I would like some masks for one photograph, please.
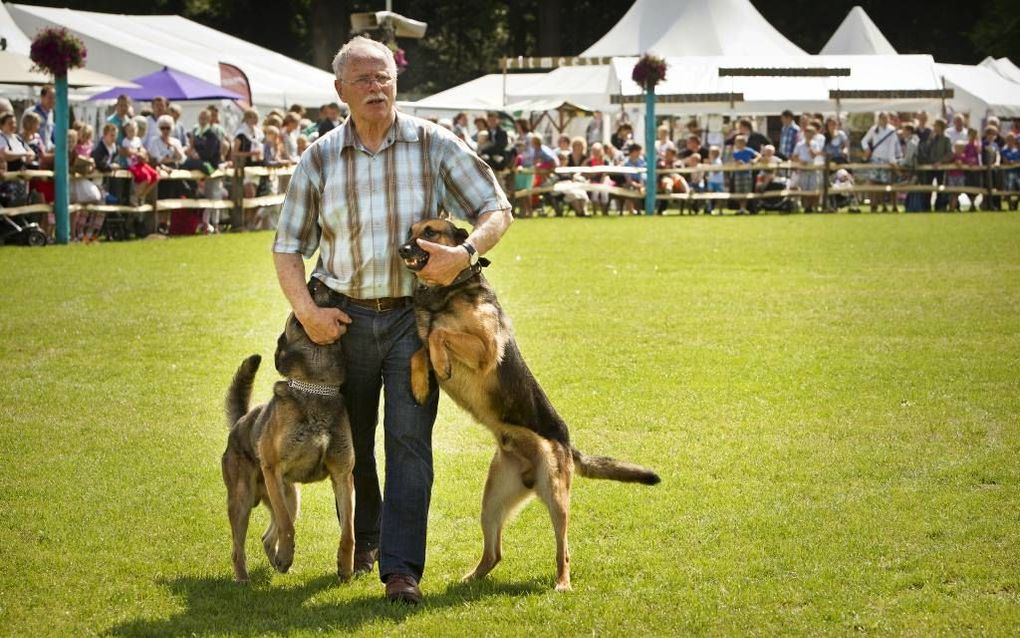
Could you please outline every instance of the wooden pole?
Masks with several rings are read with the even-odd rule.
[[[55,77],[56,104],[55,113],[54,202],[54,211],[56,219],[56,244],[67,244],[69,240],[69,190],[68,141],[69,115],[67,74]]]
[[[645,155],[646,159],[645,202],[645,209],[646,215],[653,215],[655,211],[655,199],[657,182],[656,177],[655,130],[655,95],[654,86],[648,86],[646,91],[645,138],[646,142]]]

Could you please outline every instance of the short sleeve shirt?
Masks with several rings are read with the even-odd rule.
[[[337,292],[359,299],[409,296],[416,281],[396,252],[414,223],[435,217],[444,211],[473,222],[482,213],[511,208],[490,167],[451,132],[427,121],[399,113],[380,150],[371,154],[358,139],[351,118],[315,141],[302,155],[293,175],[281,213],[272,251],[279,253],[299,253],[309,259],[318,248],[320,256],[312,275]]]

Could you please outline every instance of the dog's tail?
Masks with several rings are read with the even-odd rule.
[[[649,485],[654,485],[660,483],[661,479],[653,470],[634,464],[608,457],[586,455],[575,448],[571,447],[572,456],[581,476],[588,478],[613,480],[623,482],[634,482]]]
[[[228,422],[228,427],[232,427],[238,420],[248,412],[250,400],[254,379],[261,362],[261,355],[255,354],[244,360],[236,371],[229,388],[226,398],[226,411]]]

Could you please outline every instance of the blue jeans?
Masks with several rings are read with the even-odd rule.
[[[360,307],[335,294],[331,303],[353,319],[342,339],[347,378],[342,390],[350,420],[356,460],[353,472],[355,488],[355,539],[357,550],[379,548],[379,573],[382,580],[393,574],[410,574],[420,581],[424,572],[427,522],[433,476],[431,440],[438,404],[438,388],[434,387],[425,406],[419,406],[412,396],[410,385],[410,357],[421,347],[412,306],[381,312]],[[385,492],[381,497],[375,455],[375,435],[379,413],[380,391],[384,399]]]

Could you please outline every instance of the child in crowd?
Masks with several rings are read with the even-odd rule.
[[[267,125],[264,130],[263,157],[263,162],[265,166],[277,166],[282,163],[279,159],[280,151],[280,137],[279,128],[274,125]]]
[[[596,142],[591,145],[590,152],[590,156],[585,162],[585,166],[595,167],[608,165],[608,161],[605,155],[603,144]],[[590,198],[600,212],[604,215],[608,214],[610,198],[608,192],[604,191],[594,191],[589,194]],[[591,183],[609,186],[615,185],[608,175],[604,174],[591,174],[588,178]]]
[[[966,165],[966,161],[968,142],[961,139],[953,143],[953,161],[956,166],[962,166]],[[966,172],[958,169],[951,169],[946,172],[946,185],[949,187],[961,187],[966,185]],[[953,193],[950,197],[950,210],[954,211],[959,210],[959,194]]]
[[[626,167],[645,169],[647,166],[645,158],[642,154],[643,147],[638,142],[631,142],[628,148],[627,158],[622,165]],[[645,173],[626,174],[626,187],[637,191],[640,196],[644,197],[644,189]],[[634,198],[629,197],[624,200],[624,207],[622,213],[630,212],[635,214]]]
[[[705,188],[708,193],[723,193],[725,190],[725,176],[723,172],[718,170],[707,172],[705,180]],[[711,166],[722,166],[721,150],[719,146],[715,145],[710,145],[707,164]],[[714,213],[714,200],[710,199],[706,201],[706,211],[710,213]]]
[[[734,140],[733,161],[739,164],[745,164],[749,165],[753,163],[758,159],[759,155],[756,151],[747,146],[747,138],[743,135],[737,135]],[[750,171],[735,171],[733,174],[733,193],[748,193],[752,191],[753,185],[753,173]],[[747,200],[740,198],[738,214],[748,214]]]
[[[83,124],[80,128],[78,134],[78,142],[74,149],[76,157],[90,157],[93,149],[93,142],[94,130],[92,126],[88,124]]]
[[[132,196],[132,205],[137,206],[146,199],[158,182],[158,172],[148,164],[148,154],[137,131],[137,124],[133,121],[126,121],[123,127],[124,138],[121,143],[120,153],[123,160],[123,164],[132,175],[136,189]]]
[[[1007,191],[1016,192],[1020,192],[1020,143],[1017,138],[1016,133],[1010,132],[1005,135],[1005,145],[1001,151],[1001,162],[1005,165],[1013,166],[1009,170],[1005,172],[1005,183]],[[1010,210],[1016,210],[1018,202],[1016,196],[1010,196]]]
[[[967,166],[978,166],[982,165],[982,147],[977,129],[971,128],[967,132],[967,140],[963,157],[963,164]],[[982,185],[982,176],[980,172],[976,171],[966,171],[964,181],[965,185],[979,187]]]
[[[819,133],[818,128],[814,123],[809,123],[804,127],[802,137],[797,143],[794,150],[793,160],[800,164],[809,165],[824,165],[824,136]],[[812,170],[798,170],[794,176],[795,184],[798,189],[804,191],[815,191],[819,190],[822,171]],[[804,196],[803,199],[805,210],[809,212],[813,210],[817,203],[817,196]]]
[[[69,192],[69,201],[73,204],[97,204],[102,202],[103,195],[97,184],[88,177],[96,168],[95,162],[91,155],[92,151],[92,127],[86,124],[77,131],[72,130],[68,131],[69,164],[71,171],[71,180]],[[71,212],[72,239],[85,243],[91,243],[97,239],[105,217],[104,213],[89,211]]]

